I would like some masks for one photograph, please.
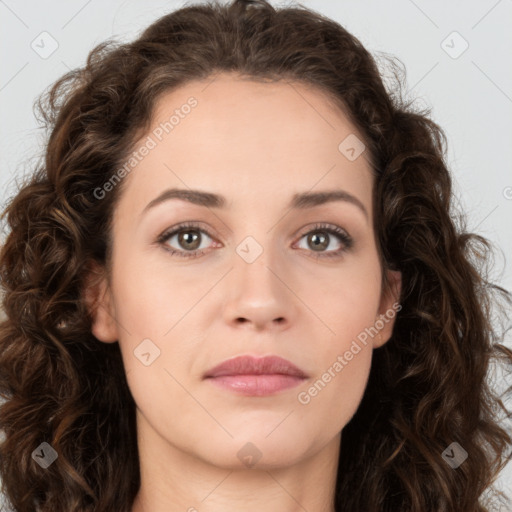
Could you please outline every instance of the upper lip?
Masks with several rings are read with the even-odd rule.
[[[206,372],[203,378],[211,378],[223,376],[242,375],[254,375],[277,374],[301,377],[306,379],[307,375],[302,370],[286,359],[276,356],[256,357],[246,355],[235,357],[224,361]]]

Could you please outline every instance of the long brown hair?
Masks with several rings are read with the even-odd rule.
[[[358,40],[337,23],[302,6],[277,9],[262,0],[234,0],[230,5],[208,4],[188,6],[160,18],[130,44],[107,41],[90,52],[86,65],[61,77],[39,101],[38,109],[49,135],[44,159],[7,205],[1,218],[7,220],[9,231],[0,254],[0,272],[5,318],[0,325],[0,392],[5,401],[0,408],[0,427],[6,436],[0,446],[0,473],[6,498],[16,512],[129,512],[140,484],[134,402],[127,385],[118,344],[102,344],[91,334],[91,319],[83,298],[84,280],[92,260],[108,268],[112,241],[112,214],[123,189],[123,180],[100,201],[94,191],[102,188],[129,154],[137,135],[147,129],[157,97],[193,79],[206,79],[221,71],[235,72],[252,79],[289,80],[312,85],[329,94],[361,132],[374,168],[374,221],[383,267],[402,271],[403,288],[392,338],[374,353],[369,382],[358,411],[343,430],[336,489],[336,510],[347,512],[408,511],[483,512],[491,509],[489,490],[506,461],[512,438],[501,422],[510,413],[487,378],[493,362],[501,362],[509,373],[512,368],[512,352],[503,345],[492,319],[504,318],[512,297],[506,290],[488,281],[491,245],[485,238],[466,231],[463,216],[454,212],[450,175],[445,162],[446,136],[425,111],[418,111],[400,95],[403,73],[393,59],[388,59],[396,78],[394,91],[385,88],[376,61]],[[31,454],[46,441],[59,456],[48,468],[42,469]],[[453,470],[442,453],[456,441],[469,457]]]

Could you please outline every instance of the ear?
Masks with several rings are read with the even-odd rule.
[[[95,262],[90,262],[87,267],[87,271],[83,291],[84,298],[89,312],[92,318],[92,322],[91,331],[97,339],[103,342],[110,343],[118,341],[118,333],[115,310],[112,295],[104,267]]]
[[[395,320],[398,313],[402,308],[399,302],[402,285],[402,277],[401,272],[392,270],[386,270],[387,278],[387,285],[383,287],[379,307],[378,315],[375,322],[375,328],[379,331],[377,336],[373,337],[373,348],[378,348],[385,344],[391,337]]]

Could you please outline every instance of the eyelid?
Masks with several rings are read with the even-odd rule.
[[[215,237],[210,234],[209,229],[203,227],[203,223],[199,221],[187,221],[167,229],[158,236],[156,242],[160,244],[164,244],[167,240],[182,231],[191,230],[195,230],[205,234],[213,240],[216,240]],[[184,251],[192,254],[196,251]]]
[[[330,235],[338,238],[344,247],[335,251],[316,252],[318,258],[340,257],[345,252],[352,249],[354,245],[354,241],[351,235],[344,229],[334,224],[319,222],[314,225],[304,228],[299,236],[299,241],[305,236],[313,232],[326,232]],[[316,251],[308,251],[314,255]]]

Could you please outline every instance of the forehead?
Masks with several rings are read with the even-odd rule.
[[[329,148],[338,151],[337,139],[341,136],[352,134],[363,137],[332,98],[320,89],[308,84],[284,80],[272,81],[239,76],[233,73],[223,73],[203,81],[193,81],[160,96],[153,108],[153,126],[157,128],[168,121],[174,112],[181,115],[173,121],[172,134],[179,136],[179,132],[187,132],[187,126],[192,124],[194,131],[203,139],[189,142],[202,143],[207,149],[209,140],[219,143],[224,142],[229,137],[233,143],[243,143],[247,149],[250,141],[262,142],[268,150],[280,145],[283,139],[290,143],[302,146],[303,142],[310,141],[316,145],[323,142],[321,149]],[[186,107],[192,97],[196,104],[193,108]],[[183,115],[179,110],[188,111]],[[276,139],[277,132],[282,136]]]
[[[314,189],[343,188],[361,199],[371,212],[371,175],[368,157],[364,152],[356,159],[347,158],[344,141],[362,141],[362,136],[345,115],[321,90],[312,86],[284,81],[262,82],[224,73],[207,80],[190,82],[161,96],[155,104],[150,128],[133,147],[135,151],[143,145],[152,146],[129,174],[126,193],[140,211],[162,188],[173,187],[202,189],[228,196],[228,200],[237,196],[247,203],[254,205],[268,198],[287,203],[293,193]]]

